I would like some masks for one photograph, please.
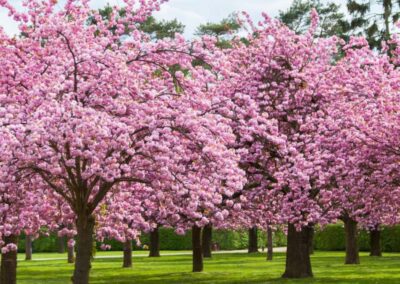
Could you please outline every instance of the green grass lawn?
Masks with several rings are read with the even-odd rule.
[[[316,252],[312,257],[312,263],[315,278],[302,280],[284,280],[279,278],[284,270],[285,255],[281,253],[276,254],[272,262],[265,261],[265,254],[222,254],[214,255],[212,259],[205,260],[204,273],[191,273],[191,256],[187,255],[175,256],[163,256],[159,258],[134,257],[134,266],[131,270],[121,268],[121,259],[95,259],[91,273],[91,283],[117,284],[128,283],[160,283],[164,284],[171,283],[205,283],[209,284],[214,283],[335,283],[367,284],[380,283],[400,283],[400,254],[386,254],[381,258],[371,258],[365,253],[361,253],[361,265],[344,265],[344,252]],[[19,261],[18,266],[18,284],[70,283],[69,279],[72,273],[73,265],[67,264],[65,260],[53,260],[49,261]],[[60,254],[35,254],[36,258],[60,257]],[[115,255],[116,252],[100,253],[106,255]],[[137,252],[138,255],[144,252]]]
[[[44,259],[42,258],[48,259],[55,258],[53,259],[63,258],[67,259],[67,253],[59,254],[61,253],[33,253],[33,260],[38,259]],[[117,251],[97,251],[95,256],[98,257],[122,257],[122,250],[121,252]],[[191,253],[191,251],[185,250],[187,251],[184,250],[180,251],[161,251],[162,256],[163,255],[173,254],[186,253]],[[143,251],[133,251],[133,255],[146,256],[149,254],[149,251],[141,250]],[[25,257],[25,253],[18,253],[18,260],[20,261],[24,261]]]

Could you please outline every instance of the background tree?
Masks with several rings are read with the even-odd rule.
[[[28,12],[19,14],[8,2],[0,4],[10,10],[10,14],[21,21],[20,29],[27,35],[16,40],[6,39],[5,43],[12,46],[11,52],[18,52],[16,68],[5,68],[4,85],[9,84],[11,88],[0,99],[2,106],[14,99],[16,119],[7,122],[12,125],[12,135],[26,148],[22,151],[15,151],[18,155],[15,163],[22,172],[36,177],[55,193],[70,207],[74,214],[77,234],[77,251],[73,282],[88,284],[94,231],[101,204],[109,198],[109,193],[118,191],[121,187],[131,183],[143,183],[160,192],[170,189],[185,202],[185,191],[190,190],[191,206],[182,203],[182,213],[190,217],[189,226],[198,227],[205,225],[203,214],[207,208],[211,218],[221,219],[222,213],[212,209],[222,202],[221,194],[229,195],[240,189],[245,181],[237,165],[239,157],[225,146],[234,142],[234,136],[225,119],[207,112],[207,106],[211,104],[203,82],[212,76],[209,72],[192,66],[192,61],[202,49],[203,44],[199,42],[195,48],[180,37],[170,41],[151,42],[145,34],[136,28],[138,23],[145,21],[151,12],[158,9],[162,1],[143,2],[139,7],[134,0],[128,1],[123,9],[115,7],[110,17],[105,18],[98,12],[90,9],[88,1],[71,1],[66,2],[64,9],[55,12],[55,2],[30,1],[27,5]],[[177,65],[189,70],[192,76],[186,76],[180,71],[170,74],[167,67]],[[126,28],[133,31],[126,40],[121,41],[121,37],[126,35]],[[88,25],[86,20],[92,16],[97,25]],[[70,71],[62,70],[56,66],[63,66]],[[179,91],[174,83],[179,81]],[[30,51],[34,47],[34,57]]]
[[[381,42],[386,41],[390,39],[393,31],[393,24],[399,20],[400,16],[400,1],[388,0],[347,0],[347,9],[351,16],[350,27],[353,34],[365,36],[372,48],[381,49]]]
[[[159,21],[152,16],[149,16],[146,21],[142,23],[139,27],[142,31],[150,35],[151,39],[154,40],[168,38],[174,38],[176,33],[182,34],[185,30],[185,26],[176,19],[168,21],[164,20]]]
[[[241,28],[241,24],[238,22],[236,13],[231,15],[224,19],[218,23],[213,23],[209,22],[205,24],[200,25],[196,30],[195,34],[199,36],[204,36],[206,35],[217,38],[217,46],[221,48],[230,48],[231,46],[230,41],[233,35],[235,35],[239,32]]]
[[[327,37],[335,35],[345,39],[347,39],[347,33],[349,26],[345,18],[345,14],[340,11],[341,6],[333,2],[327,2],[323,3],[318,0],[295,0],[287,11],[280,11],[278,18],[290,28],[297,33],[300,34],[307,32],[311,24],[310,12],[314,8],[318,13],[320,20],[319,26],[315,36],[322,37]]]
[[[174,38],[176,33],[182,34],[185,30],[185,26],[176,19],[172,20],[157,20],[154,16],[150,16],[143,22],[137,23],[137,28],[148,35],[153,40],[158,40],[166,38]],[[105,20],[110,19],[113,15],[113,6],[108,5],[98,11],[104,21]],[[121,9],[119,13],[120,18],[126,17],[126,13],[125,9]],[[93,24],[98,24],[94,17],[90,17],[89,22]],[[128,35],[132,30],[125,26],[125,34]],[[111,29],[114,33],[117,26],[112,26]]]

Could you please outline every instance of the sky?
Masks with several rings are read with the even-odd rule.
[[[233,12],[242,11],[247,11],[254,21],[261,19],[261,12],[265,12],[272,17],[277,16],[280,10],[285,10],[289,8],[293,0],[171,0],[161,6],[161,10],[155,13],[155,18],[169,20],[176,19],[185,25],[185,35],[190,38],[194,33],[196,29],[200,24],[210,22],[217,22],[226,17]],[[7,16],[7,12],[0,7],[0,24],[8,34],[13,35],[18,33],[18,29],[16,23]],[[108,3],[112,5],[122,4],[123,0],[92,0],[91,4],[93,8],[98,8],[103,7]],[[18,8],[22,8],[21,4],[22,0],[8,0]],[[334,0],[335,3],[344,4],[347,0]],[[60,0],[60,6],[64,0]]]

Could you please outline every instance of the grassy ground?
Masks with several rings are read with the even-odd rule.
[[[364,253],[361,254],[361,265],[344,265],[344,252],[316,252],[312,257],[312,262],[315,278],[302,280],[284,280],[279,278],[284,270],[284,254],[278,252],[272,262],[265,262],[265,254],[226,254],[214,255],[212,259],[205,261],[205,271],[201,273],[191,273],[191,257],[187,255],[173,256],[165,256],[158,258],[134,257],[134,269],[121,269],[121,259],[95,259],[91,273],[91,283],[116,284],[124,284],[133,283],[137,284],[160,283],[164,284],[175,283],[205,283],[209,284],[216,283],[222,283],[226,284],[237,283],[320,283],[328,284],[333,283],[367,284],[384,283],[400,283],[400,254],[386,254],[381,258],[373,258]],[[52,283],[57,284],[68,283],[74,267],[63,260],[53,260],[49,261],[19,261],[18,266],[18,284],[39,284]],[[35,254],[35,258],[48,258],[49,256],[60,257],[60,254]],[[103,254],[116,254],[108,252]]]
[[[33,260],[42,259],[52,259],[52,258],[56,259],[63,258],[67,259],[67,253],[62,254],[56,253],[34,253],[33,256]],[[122,257],[122,252],[114,251],[97,251],[95,257],[107,257],[105,258],[112,257]],[[161,251],[162,256],[163,255],[176,254],[187,253],[191,253],[191,251],[183,250],[181,251]],[[146,256],[149,254],[149,251],[143,251],[145,250],[141,251],[133,251],[133,255]],[[18,253],[18,260],[20,261],[24,261],[25,257],[25,253]]]

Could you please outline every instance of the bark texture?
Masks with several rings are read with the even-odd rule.
[[[61,254],[65,253],[66,249],[66,237],[64,236],[62,236],[57,238],[57,252]]]
[[[203,256],[201,240],[201,234],[202,230],[201,227],[194,225],[192,228],[192,241],[193,261],[193,272],[202,272],[203,270]]]
[[[287,244],[286,263],[286,267],[285,272],[282,277],[285,278],[302,278],[313,277],[309,252],[310,227],[303,227],[301,231],[297,231],[293,224],[289,224],[288,229]]]
[[[382,256],[381,245],[381,233],[378,227],[371,230],[370,231],[370,246],[371,250],[370,252],[370,256],[375,256],[380,257]]]
[[[160,252],[159,233],[159,229],[158,227],[151,231],[150,234],[150,246],[149,257],[160,257]]]
[[[28,260],[32,260],[32,236],[30,235],[26,235],[25,240],[25,260],[30,261]]]
[[[267,260],[270,261],[273,259],[273,234],[272,229],[273,228],[269,227],[267,229]]]
[[[75,262],[74,247],[75,246],[68,246],[67,249],[68,259],[68,263],[73,263]]]
[[[203,258],[211,258],[212,256],[212,226],[210,223],[203,228],[202,239]]]
[[[16,284],[17,266],[17,251],[11,251],[9,252],[1,255],[0,277],[0,283],[3,284]],[[5,237],[4,240],[5,244],[10,244],[12,243],[17,244],[18,240],[18,237],[14,235],[10,235],[12,236]]]
[[[309,253],[310,255],[314,254],[314,240],[315,230],[314,226],[310,226],[309,241]]]
[[[249,242],[248,247],[248,253],[254,253],[258,252],[258,244],[257,231],[257,227],[255,226],[251,228],[250,228],[248,232],[248,238]]]
[[[123,268],[131,268],[132,266],[132,241],[130,240],[128,240],[124,243],[123,248]]]
[[[359,256],[359,252],[357,232],[357,222],[349,217],[346,217],[342,220],[344,220],[345,230],[346,249],[346,253],[345,264],[358,264],[360,263]]]
[[[77,218],[76,225],[78,234],[77,235],[77,239],[75,267],[74,272],[72,279],[74,284],[89,284],[89,276],[91,265],[92,253],[93,241],[93,237],[95,221],[94,217],[91,215],[80,214]]]

